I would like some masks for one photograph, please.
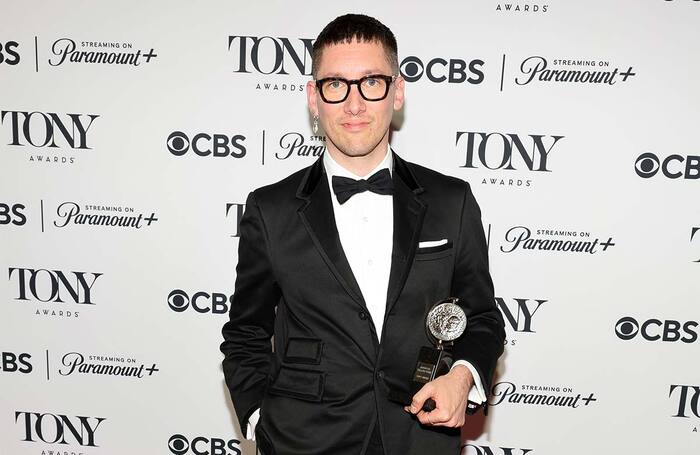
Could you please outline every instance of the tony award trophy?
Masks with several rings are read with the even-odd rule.
[[[423,385],[439,376],[449,373],[453,360],[450,350],[454,340],[460,337],[465,331],[467,324],[467,316],[457,303],[459,299],[452,297],[440,301],[433,305],[426,317],[426,329],[428,337],[435,346],[424,346],[420,349],[410,388],[410,397],[398,392],[390,393],[390,398],[406,405],[410,404],[413,396],[421,389]],[[427,412],[434,410],[437,404],[430,398],[424,402],[422,409]]]

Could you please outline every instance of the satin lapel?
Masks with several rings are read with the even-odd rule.
[[[387,295],[387,305],[385,315],[385,320],[399,296],[403,288],[412,264],[420,234],[425,213],[427,207],[407,185],[403,178],[409,179],[408,170],[404,162],[394,154],[396,163],[393,180],[394,184],[393,211],[394,216],[393,225],[393,246],[390,276]]]
[[[326,176],[322,173],[319,177],[312,194],[308,196],[307,203],[299,209],[299,214],[313,241],[327,265],[346,291],[362,308],[367,309],[359,287],[341,245],[336,225],[329,187]]]

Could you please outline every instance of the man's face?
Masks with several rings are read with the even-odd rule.
[[[398,110],[402,107],[404,99],[404,80],[400,76],[390,85],[387,97],[379,101],[367,101],[362,98],[356,85],[351,86],[350,93],[345,101],[335,104],[326,103],[321,98],[313,80],[307,84],[308,103],[313,116],[319,115],[319,121],[327,137],[329,149],[333,148],[349,157],[365,156],[373,152],[384,153],[380,148],[385,147],[388,142],[388,133],[394,109]],[[330,45],[323,48],[316,78],[340,77],[350,80],[359,79],[364,76],[376,74],[393,75],[383,47],[379,42],[355,42]]]

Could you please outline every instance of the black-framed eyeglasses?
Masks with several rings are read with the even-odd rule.
[[[359,79],[349,80],[338,77],[332,77],[320,79],[316,81],[316,86],[324,102],[332,104],[340,103],[346,100],[349,94],[352,85],[357,85],[361,96],[367,101],[379,101],[385,99],[388,93],[391,83],[396,79],[397,75],[368,75]]]

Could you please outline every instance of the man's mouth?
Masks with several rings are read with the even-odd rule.
[[[350,131],[358,131],[362,130],[368,126],[370,122],[368,121],[351,121],[347,122],[342,122],[341,124],[345,130]]]

